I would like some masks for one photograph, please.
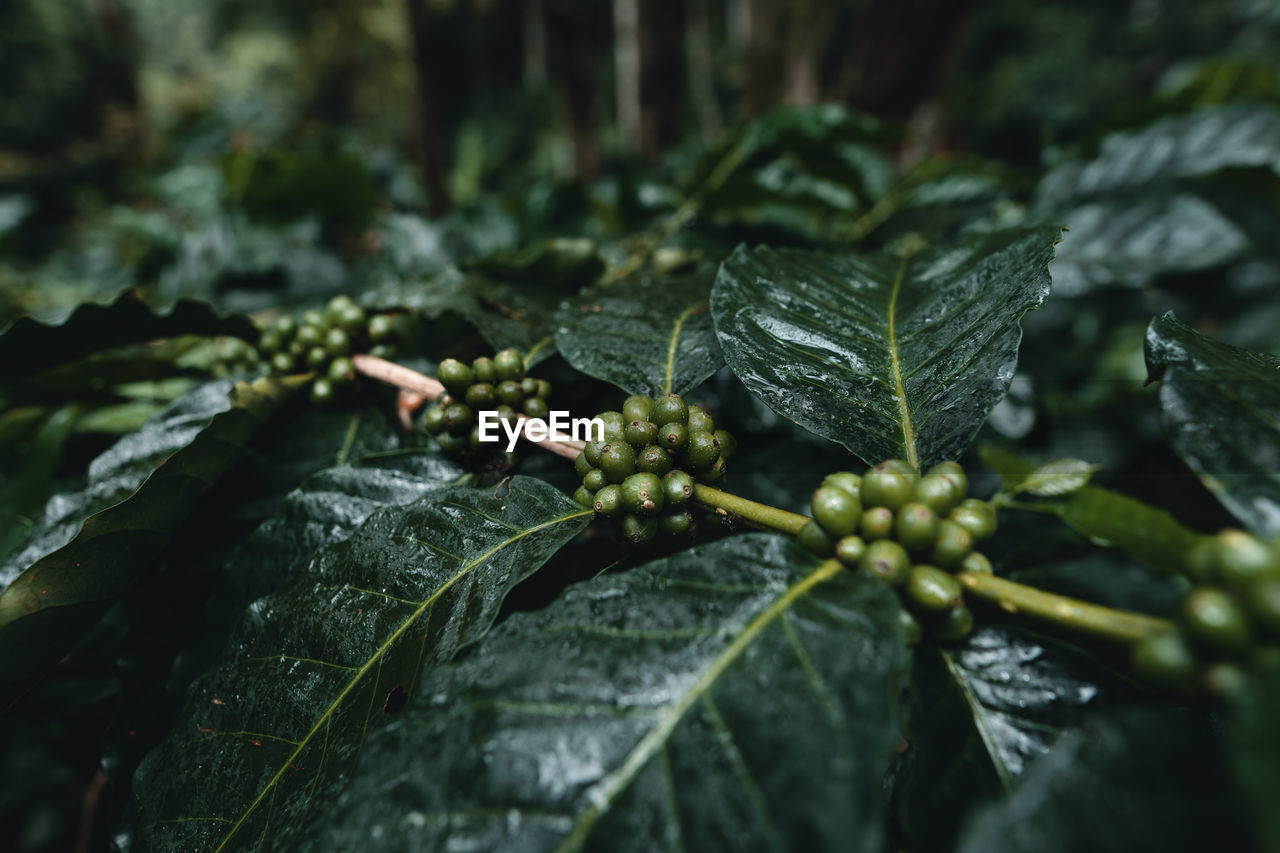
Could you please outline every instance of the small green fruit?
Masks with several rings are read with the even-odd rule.
[[[934,544],[938,531],[939,521],[933,510],[923,503],[909,502],[900,509],[896,516],[896,526],[897,540],[910,551],[921,552],[929,550]]]
[[[606,517],[614,517],[623,511],[620,485],[607,485],[595,492],[594,510],[597,514]]]
[[[437,376],[440,381],[450,393],[456,396],[464,396],[475,381],[473,371],[465,364],[453,358],[449,358],[442,361],[438,367]]]
[[[861,499],[864,506],[886,507],[895,511],[911,498],[913,483],[902,472],[897,470],[887,462],[883,462],[870,470],[863,478],[861,486]]]
[[[310,398],[312,402],[318,405],[324,405],[332,402],[335,396],[335,392],[332,383],[326,378],[322,377],[313,380],[310,390]]]
[[[863,509],[856,499],[843,490],[832,488],[820,488],[814,492],[811,501],[812,515],[830,536],[837,539],[851,535],[857,531]]]
[[[329,379],[336,385],[347,385],[355,381],[356,373],[353,363],[349,358],[343,357],[338,357],[332,361],[329,367],[328,374]]]
[[[1280,578],[1268,575],[1256,580],[1249,589],[1245,602],[1255,624],[1263,634],[1273,639],[1280,638]]]
[[[846,566],[852,568],[858,565],[867,547],[866,542],[858,536],[850,535],[842,538],[836,543],[835,556]]]
[[[832,556],[835,552],[835,541],[822,528],[816,521],[810,521],[802,527],[797,535],[797,543],[806,550],[820,557],[826,558]]]
[[[1244,589],[1257,579],[1265,575],[1280,574],[1280,559],[1265,543],[1244,531],[1231,529],[1220,532],[1217,537],[1220,581],[1234,589]]]
[[[910,559],[905,549],[897,542],[885,538],[868,544],[859,562],[860,569],[894,587],[900,587],[905,584],[911,569]]]
[[[1168,688],[1185,689],[1191,686],[1197,674],[1198,666],[1194,655],[1179,631],[1173,630],[1151,635],[1135,642],[1131,650],[1131,664],[1135,674],[1144,681],[1154,686]]]
[[[914,499],[929,506],[941,517],[946,517],[963,499],[964,495],[955,479],[944,474],[930,474],[920,479],[914,489]]]
[[[325,336],[324,342],[324,346],[331,356],[348,355],[350,351],[350,340],[348,335],[343,329],[334,327],[328,330]]]
[[[472,365],[472,370],[474,381],[480,383],[484,383],[494,385],[499,381],[493,361],[493,360],[487,357],[482,356],[473,360]]]
[[[649,421],[636,419],[631,421],[624,430],[624,439],[638,451],[654,443],[658,435],[658,427]]]
[[[992,565],[987,557],[979,551],[972,551],[965,557],[960,566],[960,570],[974,573],[987,574],[993,574],[994,570]]]
[[[950,478],[958,489],[962,499],[968,493],[968,483],[967,476],[962,466],[954,461],[944,461],[934,466],[927,472],[925,476],[945,476]]]
[[[596,468],[589,471],[583,478],[583,485],[594,493],[605,487],[608,483],[607,477],[602,470]]]
[[[514,380],[504,380],[499,382],[495,389],[496,400],[502,405],[510,406],[514,409],[519,407],[523,404],[524,398],[521,392],[519,382]]]
[[[630,445],[624,442],[610,442],[602,448],[600,456],[600,466],[611,483],[621,483],[636,472],[636,453]]]
[[[969,532],[975,541],[983,541],[990,538],[997,530],[997,519],[995,510],[986,502],[978,499],[966,498],[950,514],[949,518]]]
[[[529,397],[524,400],[522,406],[522,412],[530,418],[535,418],[545,420],[549,417],[550,413],[549,407],[546,401],[541,398],[535,397]]]
[[[465,402],[475,410],[492,410],[497,403],[496,389],[492,384],[481,382],[468,386],[465,391]]]
[[[713,419],[701,406],[696,404],[687,406],[687,419],[686,426],[690,432],[697,431],[702,431],[714,433],[715,427]]]
[[[911,568],[906,585],[906,595],[913,609],[923,613],[934,614],[942,614],[961,605],[963,601],[963,591],[958,581],[950,574],[932,566],[919,565]]]
[[[908,611],[904,607],[899,609],[898,621],[902,628],[904,637],[908,645],[917,645],[923,638],[924,633],[922,624]]]
[[[613,411],[606,411],[596,416],[604,425],[604,441],[609,442],[620,442],[625,440],[625,425],[630,421],[624,420],[624,416],[621,412]]]
[[[653,408],[653,399],[645,395],[634,395],[625,399],[622,409],[622,413],[628,423],[635,420],[648,421]]]
[[[676,537],[688,535],[693,527],[693,519],[690,513],[684,510],[667,514],[659,518],[659,529],[664,533],[670,536]]]
[[[689,431],[685,425],[676,423],[668,423],[659,429],[656,443],[675,454],[686,451],[689,445]]]
[[[270,363],[272,371],[281,374],[291,373],[294,368],[294,360],[288,353],[282,352],[277,352],[271,358]]]
[[[944,643],[958,643],[968,637],[974,627],[974,619],[971,609],[962,603],[947,613],[938,624],[933,626],[932,632],[937,641]]]
[[[862,478],[849,472],[838,472],[827,475],[822,482],[823,487],[834,487],[842,489],[861,501],[861,488]]]
[[[692,499],[694,491],[694,480],[687,472],[680,470],[672,470],[663,477],[663,489],[665,505],[669,508],[679,508],[685,505]]]
[[[633,514],[628,514],[623,517],[621,525],[621,531],[624,538],[634,544],[643,544],[653,540],[658,530],[658,519],[654,517],[640,517]]]
[[[685,458],[690,466],[695,470],[704,470],[710,468],[719,459],[720,453],[719,445],[713,434],[705,431],[696,431],[689,433],[689,445],[685,453]]]
[[[526,377],[520,381],[522,395],[523,394],[526,398],[531,397],[536,397],[538,389],[538,381],[531,377]]]
[[[536,396],[544,400],[548,400],[550,395],[552,386],[548,380],[542,379],[536,379]]]
[[[497,353],[493,359],[494,369],[498,380],[510,380],[518,382],[524,378],[525,368],[524,360],[519,351],[509,347]]]
[[[726,430],[721,429],[715,431],[713,434],[720,446],[720,457],[728,462],[735,455],[738,445],[737,440]]]
[[[442,432],[436,436],[437,442],[443,450],[451,452],[461,452],[469,449],[469,434],[464,432],[460,434],[448,432]]]
[[[669,453],[664,449],[656,445],[649,445],[638,454],[636,465],[638,471],[655,474],[660,477],[672,470],[673,461]]]
[[[954,521],[948,519],[939,522],[937,537],[930,555],[930,562],[938,566],[951,570],[957,570],[973,548],[973,538],[969,532]]]
[[[677,423],[686,424],[688,416],[687,406],[679,395],[673,394],[666,394],[656,399],[649,420],[659,427],[663,426],[669,423]]]
[[[370,348],[368,354],[373,357],[386,360],[394,360],[397,354],[397,350],[394,345],[384,344],[379,344]]]
[[[1209,587],[1201,587],[1192,591],[1183,602],[1183,623],[1190,639],[1200,645],[1215,652],[1227,654],[1238,654],[1247,650],[1250,642],[1249,626],[1245,614],[1230,594],[1220,589]]]
[[[375,315],[369,319],[368,326],[368,335],[371,341],[378,343],[384,342],[390,339],[394,333],[394,326],[391,317],[387,315]]]
[[[430,434],[434,435],[438,435],[446,431],[447,425],[444,421],[444,411],[442,407],[438,405],[433,405],[427,409],[424,415],[423,422],[424,429]]]
[[[574,458],[574,465],[575,471],[580,478],[584,477],[592,470],[599,466],[593,465],[585,452],[585,451]]]
[[[892,511],[884,507],[872,507],[864,511],[860,523],[860,531],[863,539],[869,542],[888,539],[893,534],[895,525],[895,517]]]
[[[296,320],[292,317],[287,315],[277,318],[271,327],[272,331],[278,336],[282,343],[288,341],[296,334],[298,327]]]
[[[664,494],[661,479],[653,473],[642,473],[631,474],[621,484],[622,497],[624,508],[630,513],[642,516],[656,514],[664,505]]]
[[[605,442],[599,440],[587,442],[582,453],[578,458],[585,457],[588,463],[593,467],[599,467],[600,459],[600,454]]]
[[[307,354],[306,360],[308,367],[314,370],[318,370],[328,363],[330,356],[329,352],[322,347],[317,346],[310,349]]]
[[[594,508],[595,496],[591,491],[584,486],[578,487],[573,496],[574,501],[585,508]]]

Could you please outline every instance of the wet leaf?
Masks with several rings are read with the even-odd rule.
[[[1086,485],[1098,466],[1080,459],[1057,459],[1037,466],[1023,482],[1017,491],[1044,497],[1064,495],[1078,490]]]
[[[439,485],[413,502],[376,511],[348,539],[321,549],[291,580],[251,604],[219,663],[194,683],[172,736],[145,760],[134,782],[141,807],[139,837],[147,849],[291,849],[298,834],[328,805],[359,757],[367,735],[394,716],[384,710],[398,689],[416,696],[420,678],[482,636],[492,623],[505,595],[585,526],[591,514],[537,479],[516,477],[506,498],[496,498],[491,490]]]
[[[725,360],[747,387],[775,411],[826,438],[837,441],[869,463],[896,456],[922,466],[959,456],[1008,387],[1016,364],[1022,314],[1043,304],[1049,292],[1049,267],[1058,228],[973,234],[905,258],[887,253],[870,254],[739,248],[722,266],[712,294],[712,311]]]
[[[773,536],[750,533],[577,585],[544,611],[514,615],[464,659],[428,674],[398,723],[370,736],[365,760],[347,792],[316,826],[315,843],[320,849],[350,849],[372,838],[393,838],[413,849],[569,850],[602,845],[620,849],[882,849],[882,778],[898,736],[895,702],[908,657],[896,623],[897,608],[888,589],[834,564],[819,564],[793,544]]]
[[[723,365],[709,309],[710,281],[703,276],[677,279],[628,281],[587,294],[579,301],[566,304],[557,317],[556,347],[574,369],[612,383],[629,394],[687,394]]]
[[[124,294],[108,305],[82,304],[61,325],[46,325],[27,317],[18,319],[0,334],[0,386],[26,379],[39,372],[72,362],[107,348],[182,335],[230,335],[257,342],[257,327],[248,319],[240,315],[221,316],[205,303],[188,300],[179,301],[168,314],[158,314],[133,294]]]
[[[977,630],[963,647],[950,650],[923,648],[917,653],[913,676],[912,710],[906,736],[909,744],[896,773],[896,812],[900,825],[922,849],[948,849],[963,819],[976,802],[1001,793],[1053,747],[1060,735],[1078,726],[1100,692],[1094,677],[1081,658],[1060,646],[1043,643],[1028,632],[1012,628],[990,627]]]
[[[992,851],[1051,853],[1086,850],[1113,853],[1140,851],[1254,849],[1250,832],[1213,743],[1215,737],[1208,716],[1198,711],[1170,710],[1120,712],[1063,738],[1050,754],[1035,764],[1008,797],[985,810],[968,828],[958,849],[964,853],[986,853]]]
[[[1161,381],[1159,395],[1164,431],[1171,445],[1219,501],[1250,530],[1265,537],[1280,534],[1280,357],[1233,347],[1201,334],[1169,313],[1152,321],[1146,336],[1146,356],[1150,381]]]
[[[157,466],[137,490],[123,501],[89,517],[71,541],[36,560],[0,592],[0,684],[9,689],[37,675],[60,658],[158,556],[173,533],[206,491],[226,472],[258,429],[302,384],[296,380],[261,380],[236,386],[231,407],[215,415],[168,458],[152,459]],[[100,471],[114,462],[137,463],[125,447],[116,457],[99,457]],[[31,550],[47,545],[43,539],[16,556],[22,561]],[[138,439],[155,441],[155,435]]]

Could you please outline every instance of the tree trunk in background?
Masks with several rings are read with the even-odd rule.
[[[833,27],[837,21],[838,4],[827,0],[797,0],[791,4],[787,22],[787,50],[783,99],[789,104],[815,104],[821,99],[822,63],[833,36]]]
[[[424,183],[428,196],[428,210],[433,215],[439,215],[447,211],[450,204],[446,183],[448,143],[440,109],[439,80],[433,60],[438,53],[433,42],[434,34],[430,0],[406,0],[407,17],[413,44],[413,53],[418,94],[417,103],[419,150]]]
[[[655,160],[664,149],[681,138],[683,130],[683,97],[685,92],[684,33],[684,0],[644,0],[639,4],[640,112],[639,152],[648,160]]]
[[[615,99],[619,138],[619,148],[624,153],[636,153],[641,147],[642,123],[640,65],[639,0],[612,0],[613,18],[615,83]]]
[[[723,132],[723,118],[715,88],[715,72],[712,57],[712,43],[708,0],[689,0],[685,43],[690,95],[701,133],[705,140],[714,142]]]
[[[561,90],[570,125],[575,175],[582,179],[589,179],[598,172],[600,161],[594,103],[592,56],[592,36],[585,11],[575,0],[548,0],[545,7],[548,37],[554,73]]]
[[[526,91],[541,92],[547,87],[548,80],[547,67],[547,33],[542,0],[525,0],[522,6],[523,68],[523,84]]]
[[[845,100],[852,106],[876,114],[900,117],[911,115],[917,107],[936,92],[942,62],[971,0],[870,0],[862,11],[853,44],[847,53],[839,87]]]
[[[786,26],[788,18],[788,4],[783,0],[747,0],[745,29],[748,36],[746,55],[747,66],[745,79],[746,89],[742,98],[742,107],[748,117],[761,114],[780,101],[785,77]]]

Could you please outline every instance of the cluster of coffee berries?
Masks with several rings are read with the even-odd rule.
[[[325,311],[311,310],[304,313],[299,321],[289,316],[281,317],[261,334],[259,349],[274,374],[309,373],[317,375],[311,386],[311,399],[317,403],[327,403],[355,385],[356,373],[349,356],[354,352],[363,351],[381,358],[392,358],[396,354],[390,340],[394,333],[392,321],[388,315],[366,316],[366,312],[348,297],[340,295],[330,300]]]
[[[927,628],[933,639],[951,643],[966,638],[973,625],[973,615],[964,602],[963,589],[953,574],[962,571],[991,573],[991,564],[983,554],[973,549],[975,542],[989,538],[996,531],[996,512],[984,501],[967,498],[967,476],[956,462],[940,462],[921,477],[909,463],[893,458],[876,465],[860,477],[847,471],[829,475],[814,493],[811,502],[813,520],[800,530],[798,543],[819,556],[837,558],[848,567],[860,569],[897,589],[904,603],[903,618],[909,640],[917,643]]]
[[[470,366],[456,359],[446,359],[440,363],[436,376],[447,391],[424,414],[424,427],[447,451],[479,450],[481,446],[477,412],[485,410],[496,411],[501,421],[513,422],[520,413],[530,418],[546,419],[549,414],[548,398],[552,390],[548,380],[526,377],[523,357],[516,349],[504,349],[493,356],[476,358]]]
[[[604,517],[616,519],[622,537],[638,545],[653,539],[659,531],[672,536],[688,535],[694,526],[688,507],[693,496],[695,482],[712,483],[722,478],[738,443],[726,430],[716,429],[712,417],[699,405],[687,405],[676,393],[653,398],[641,394],[627,398],[621,411],[607,411],[597,416],[604,424],[604,440],[590,441],[574,463],[582,482],[573,499]]]
[[[1153,685],[1185,689],[1205,688],[1218,693],[1231,692],[1243,679],[1248,668],[1260,658],[1280,654],[1280,549],[1240,530],[1231,529],[1203,538],[1189,556],[1188,567],[1197,585],[1184,599],[1176,629],[1139,640],[1132,648],[1132,662],[1136,674]]]

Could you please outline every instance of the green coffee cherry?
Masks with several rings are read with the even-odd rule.
[[[945,517],[960,503],[964,496],[955,479],[949,476],[940,474],[930,474],[920,479],[914,488],[914,499],[929,506],[941,517]]]
[[[470,451],[477,452],[482,449],[483,442],[481,442],[480,437],[479,426],[477,425],[472,427],[468,435],[468,444]]]
[[[863,539],[854,535],[844,537],[837,541],[835,549],[835,556],[845,565],[852,568],[857,566],[866,550],[867,546]]]
[[[649,445],[638,454],[636,465],[639,472],[651,473],[662,476],[672,470],[673,464],[671,456],[662,448],[656,445]]]
[[[1131,650],[1131,664],[1135,674],[1145,682],[1158,687],[1185,689],[1191,686],[1197,674],[1198,667],[1195,657],[1179,631],[1171,630],[1146,637],[1134,644]]]
[[[992,565],[987,557],[980,552],[976,551],[972,551],[965,557],[960,566],[960,570],[974,573],[989,574],[993,574],[994,572]]]
[[[892,511],[884,507],[872,507],[864,511],[860,523],[860,530],[862,538],[869,542],[888,539],[893,534],[895,525],[895,517]]]
[[[497,402],[495,386],[487,383],[476,383],[466,388],[465,395],[466,404],[476,410],[486,410],[493,409]]]
[[[523,396],[527,398],[537,396],[538,386],[538,380],[527,376],[520,381],[521,392]]]
[[[696,472],[696,477],[700,482],[709,483],[715,482],[721,479],[727,471],[727,463],[723,458],[719,458],[711,467]]]
[[[933,626],[932,632],[937,641],[944,643],[957,643],[968,637],[974,627],[974,618],[970,608],[962,603],[948,612],[939,623]]]
[[[1219,569],[1219,543],[1217,538],[1212,536],[1200,536],[1185,557],[1185,566],[1189,579],[1199,583],[1208,583],[1217,580]]]
[[[500,421],[514,424],[517,418],[515,409],[507,405],[499,404],[495,410],[498,418]]]
[[[542,379],[536,379],[536,392],[535,396],[545,400],[549,399],[551,391],[551,384],[548,380]]]
[[[423,425],[426,431],[433,435],[438,435],[446,431],[447,425],[444,420],[444,409],[438,405],[433,405],[426,410],[423,420]]]
[[[535,397],[531,397],[524,400],[522,408],[523,413],[530,418],[535,418],[545,420],[549,417],[550,412],[549,407],[546,401],[540,398]]]
[[[688,415],[687,407],[681,397],[675,394],[667,394],[655,400],[649,419],[659,428],[669,423],[686,423]]]
[[[939,522],[937,516],[927,505],[917,502],[909,502],[900,509],[896,517],[896,526],[897,540],[911,552],[924,552],[933,547],[938,532]]]
[[[917,645],[923,638],[924,633],[922,624],[905,608],[899,608],[898,622],[902,626],[904,637],[908,645]]]
[[[930,555],[930,562],[943,568],[957,570],[973,548],[973,538],[967,530],[954,521],[948,519],[939,522],[937,537]]]
[[[322,347],[317,346],[310,349],[306,356],[307,365],[314,370],[318,370],[326,364],[330,358],[329,352]]]
[[[440,381],[450,393],[456,396],[464,396],[469,391],[469,387],[475,382],[474,375],[470,367],[455,359],[450,358],[442,361],[438,367],[437,374]]]
[[[665,505],[669,508],[680,508],[686,504],[692,499],[694,491],[694,480],[688,473],[681,470],[672,470],[663,477],[663,491]]]
[[[436,436],[436,440],[442,449],[449,452],[461,452],[469,449],[469,435],[466,433],[459,434],[446,431]]]
[[[630,422],[624,430],[624,439],[638,451],[654,443],[658,436],[658,427],[646,420],[637,419]]]
[[[1280,561],[1267,545],[1244,531],[1235,529],[1221,531],[1217,536],[1219,573],[1221,582],[1233,588],[1241,589],[1246,588],[1259,577],[1270,574],[1280,574]]]
[[[294,365],[293,359],[288,353],[280,352],[273,355],[270,362],[272,370],[277,373],[293,373]]]
[[[574,459],[574,464],[575,472],[580,478],[584,478],[590,471],[594,470],[597,466],[591,464],[591,462],[584,451]]]
[[[689,446],[684,455],[690,467],[696,470],[704,470],[710,468],[719,459],[720,453],[719,445],[712,433],[701,431],[689,432]]]
[[[345,312],[353,308],[357,307],[350,297],[344,294],[340,294],[331,298],[327,305],[327,315],[330,320],[335,320]]]
[[[511,380],[518,381],[524,378],[525,366],[523,358],[517,349],[508,348],[499,352],[494,356],[493,361],[496,377],[500,380]]]
[[[384,342],[392,337],[394,333],[394,326],[390,317],[386,315],[375,315],[369,319],[367,330],[370,340],[376,343]]]
[[[1245,602],[1255,624],[1261,633],[1273,639],[1280,638],[1280,578],[1268,575],[1257,579],[1250,588]]]
[[[347,355],[350,351],[350,339],[346,332],[340,328],[331,328],[326,333],[324,341],[324,347],[332,356]]]
[[[861,501],[861,486],[862,478],[849,472],[837,472],[829,475],[822,481],[822,486],[840,488]]]
[[[293,343],[300,345],[304,351],[308,350],[313,347],[322,346],[323,342],[323,336],[321,331],[318,327],[308,324],[300,327],[294,339]]]
[[[831,557],[835,552],[835,541],[822,528],[817,522],[811,520],[802,527],[797,535],[797,542],[806,550],[820,557]]]
[[[621,483],[627,478],[636,472],[636,454],[629,444],[622,442],[611,442],[602,448],[600,456],[600,466],[611,483]]]
[[[654,403],[653,399],[645,395],[633,395],[623,402],[622,413],[627,423],[634,421],[649,421]]]
[[[961,502],[950,514],[949,518],[969,532],[975,541],[983,541],[990,538],[995,533],[997,526],[996,511],[984,501],[978,499],[968,498]]]
[[[495,385],[499,381],[493,360],[488,357],[481,356],[473,360],[471,367],[474,382]]]
[[[633,514],[628,514],[623,517],[621,525],[621,530],[623,537],[634,544],[643,544],[653,540],[658,530],[658,519],[654,517],[640,517]]]
[[[272,325],[271,328],[274,333],[282,342],[290,340],[296,333],[298,329],[297,321],[291,316],[283,316],[276,319]]]
[[[320,405],[324,405],[332,402],[335,396],[335,392],[332,384],[329,379],[322,377],[314,380],[311,385],[310,392],[310,398],[313,403]]]
[[[1201,587],[1192,591],[1183,602],[1182,622],[1190,639],[1200,645],[1215,652],[1226,654],[1238,654],[1247,650],[1250,642],[1249,626],[1244,612],[1230,595],[1222,590],[1209,587]]]
[[[593,467],[598,467],[600,462],[600,454],[605,442],[599,440],[587,442],[582,453],[578,458],[585,457],[588,463]]]
[[[338,357],[332,361],[329,367],[328,374],[329,380],[337,385],[345,385],[354,382],[356,376],[356,372],[353,363],[349,358],[343,357]]]
[[[606,517],[613,517],[621,513],[623,509],[620,485],[607,485],[595,492],[594,509],[597,514]]]
[[[368,353],[372,357],[388,360],[392,360],[396,357],[397,351],[395,346],[386,344],[379,344],[371,347]]]
[[[890,458],[883,461],[879,464],[886,469],[895,471],[900,474],[913,484],[919,480],[920,476],[918,470],[907,461],[895,458]]]
[[[912,607],[920,612],[934,614],[942,614],[961,605],[963,601],[963,591],[958,581],[951,575],[933,566],[919,565],[911,568],[906,583],[906,596]]]
[[[444,408],[444,421],[448,430],[452,433],[465,435],[474,423],[474,413],[467,405],[459,403],[453,403]]]
[[[500,404],[512,407],[513,409],[521,406],[524,401],[524,397],[521,391],[519,382],[514,380],[504,380],[499,382],[495,389],[495,393],[497,400]]]
[[[284,342],[280,336],[272,331],[267,331],[262,333],[259,342],[259,348],[262,353],[266,355],[272,355],[282,350]]]
[[[656,443],[674,453],[686,451],[689,445],[689,431],[685,425],[677,423],[669,423],[659,428]]]
[[[699,431],[714,433],[715,427],[713,419],[701,406],[695,404],[687,406],[687,427],[690,432]]]
[[[310,327],[320,334],[329,327],[329,321],[326,314],[316,310],[308,310],[303,313],[301,321],[302,327]],[[300,327],[299,332],[301,335],[301,329]]]
[[[574,501],[585,508],[594,508],[595,496],[589,489],[584,486],[578,487],[573,496]]]
[[[911,568],[910,559],[905,549],[897,542],[885,538],[868,544],[860,560],[859,566],[862,570],[894,587],[900,587],[906,583]]]
[[[895,511],[910,499],[913,485],[910,479],[887,462],[883,462],[870,470],[863,478],[861,486],[861,499],[864,506],[873,507],[886,507]]]
[[[608,479],[602,470],[596,468],[589,471],[583,478],[583,485],[594,493],[608,485]]]
[[[661,479],[652,473],[636,473],[627,477],[621,484],[621,495],[624,508],[629,512],[635,515],[643,516],[656,514],[664,506],[664,494]]]
[[[925,476],[944,476],[950,478],[962,498],[968,493],[968,483],[967,476],[962,466],[954,461],[944,461],[934,466],[927,472]]]
[[[683,536],[689,534],[693,526],[693,517],[687,510],[663,515],[659,520],[659,529],[664,533],[671,536]]]
[[[862,509],[857,499],[842,490],[833,488],[820,488],[814,492],[811,501],[811,508],[813,516],[829,535],[837,539],[851,535],[858,530]]]
[[[620,412],[614,411],[607,411],[597,415],[604,425],[604,438],[606,442],[619,442],[625,440],[625,426],[629,421],[624,419],[624,415]]]
[[[713,434],[720,446],[720,457],[728,462],[736,452],[738,445],[737,440],[726,430],[721,429],[715,431]]]
[[[1221,661],[1212,664],[1205,670],[1203,678],[1205,689],[1218,696],[1225,697],[1230,697],[1238,695],[1247,687],[1249,679],[1247,672],[1239,665],[1231,662]]]
[[[339,314],[335,319],[336,324],[347,332],[349,336],[358,336],[365,330],[366,318],[364,310],[358,306],[353,305]]]

